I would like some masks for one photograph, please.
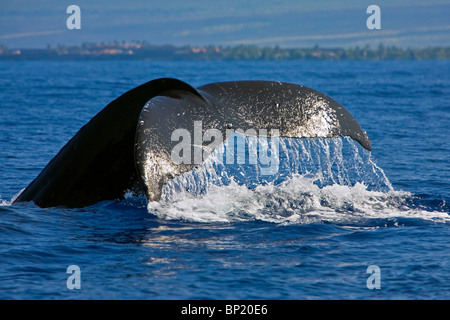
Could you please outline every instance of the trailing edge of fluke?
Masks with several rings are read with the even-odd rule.
[[[150,81],[127,92],[110,103],[87,123],[78,132],[59,152],[33,181],[16,197],[15,202],[32,201],[40,207],[84,207],[106,200],[122,199],[127,190],[143,190],[150,201],[158,201],[164,184],[174,177],[194,168],[194,164],[176,164],[170,158],[175,142],[171,140],[172,131],[181,128],[191,128],[194,121],[202,121],[203,129],[216,129],[222,132],[231,127],[246,130],[253,128],[262,129],[278,129],[280,137],[306,138],[348,136],[357,141],[367,150],[371,150],[369,138],[349,112],[334,100],[322,93],[306,87],[289,83],[266,81],[236,81],[213,83],[194,88],[185,82],[170,78],[162,78]]]

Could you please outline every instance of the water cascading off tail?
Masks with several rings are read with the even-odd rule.
[[[283,138],[265,139],[235,135],[231,137],[202,164],[192,171],[181,175],[173,179],[163,187],[161,201],[148,203],[148,210],[161,218],[201,222],[228,222],[254,220],[279,223],[307,223],[328,221],[342,223],[352,222],[356,223],[370,219],[379,219],[395,217],[415,217],[436,219],[447,218],[436,212],[434,216],[406,205],[412,194],[401,191],[395,191],[382,169],[376,165],[370,152],[349,137],[325,138]],[[245,139],[245,152],[239,153],[235,143],[240,139]]]

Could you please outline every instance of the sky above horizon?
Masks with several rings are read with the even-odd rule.
[[[203,0],[192,1],[178,0],[155,1],[135,0],[122,1],[112,0],[98,0],[94,1],[80,0],[18,0],[12,1],[0,0],[0,43],[12,48],[36,48],[59,44],[74,45],[86,42],[135,41],[146,41],[153,44],[194,45],[223,45],[253,44],[261,46],[306,47],[317,45],[324,47],[376,46],[381,42],[388,46],[411,47],[450,46],[450,2],[446,0],[433,0],[426,2],[414,0],[369,0],[343,0],[339,1],[323,0],[308,1],[290,0],[273,1],[265,0],[252,1],[238,0],[217,1]],[[76,4],[81,8],[81,30],[69,30],[66,25],[66,21],[70,14],[66,13],[67,6]],[[381,10],[381,29],[367,29],[366,21],[370,14],[366,13],[367,6],[377,4]]]

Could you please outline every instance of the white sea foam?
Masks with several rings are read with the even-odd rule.
[[[228,166],[222,161],[227,145],[217,149],[203,165],[170,181],[163,189],[161,201],[148,203],[148,211],[164,219],[200,222],[230,222],[255,220],[285,224],[296,224],[321,222],[348,223],[363,223],[369,219],[414,218],[446,223],[450,222],[449,215],[445,212],[423,210],[409,205],[414,196],[410,193],[402,191],[395,191],[382,169],[375,164],[370,153],[348,137],[333,139],[280,139],[280,171],[271,176],[258,176],[258,167],[247,165]]]
[[[357,183],[353,186],[333,185],[322,187],[317,186],[312,179],[296,175],[277,185],[271,184],[257,186],[254,190],[233,181],[225,186],[211,185],[206,193],[199,196],[186,191],[173,194],[170,200],[148,203],[148,210],[163,219],[192,221],[199,222],[231,222],[253,220],[287,224],[329,222],[346,223],[363,222],[369,219],[406,218],[416,218],[446,223],[450,222],[449,216],[446,212],[428,211],[410,207],[405,203],[412,197],[411,193],[400,191],[391,191],[385,192],[368,190],[364,184]]]
[[[5,206],[9,206],[11,205],[11,201],[5,200],[4,199],[0,199],[0,207]]]
[[[11,206],[17,198],[25,189],[26,188],[23,188],[16,194],[11,198],[11,200],[2,199],[0,194],[0,206]]]

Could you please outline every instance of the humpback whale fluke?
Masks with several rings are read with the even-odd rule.
[[[150,201],[159,201],[163,185],[173,177],[193,169],[195,164],[176,164],[171,158],[171,151],[175,143],[172,139],[172,133],[178,128],[191,128],[194,121],[202,121],[203,129],[214,129],[224,133],[227,128],[258,129],[278,129],[280,137],[327,137],[348,136],[357,141],[367,150],[371,150],[369,138],[349,112],[333,99],[318,91],[296,84],[266,81],[237,81],[213,83],[194,88],[178,79],[162,78],[150,81],[127,92],[109,104],[88,122],[59,152],[33,181],[16,197],[15,202],[32,201],[41,207],[65,206],[70,207],[84,207],[103,201],[123,198],[125,191],[137,188],[144,191]]]

